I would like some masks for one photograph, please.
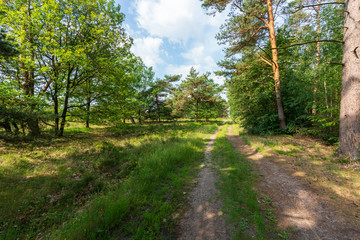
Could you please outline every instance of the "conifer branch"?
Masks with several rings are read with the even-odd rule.
[[[258,53],[257,52],[258,57],[263,61],[269,65],[272,66],[272,65],[271,61],[262,56]]]
[[[335,65],[339,65],[344,66],[344,64],[343,63],[333,62],[328,62],[327,64]]]
[[[257,29],[251,36],[246,43],[245,45],[244,43],[244,46],[248,45],[250,41],[254,38],[259,31],[264,28],[269,28],[266,26],[262,26],[258,28]]]
[[[308,5],[299,6],[299,8],[293,11],[291,11],[291,13],[295,13],[302,10],[302,9],[307,8],[316,7],[324,5],[340,4],[338,5],[342,4],[346,4],[343,2],[329,2],[327,3],[322,3],[318,4]]]
[[[271,48],[274,49],[284,49],[296,46],[299,46],[313,43],[324,42],[328,42],[341,43],[345,43],[341,40],[316,40],[307,42],[292,44],[287,46],[275,48]]]
[[[268,22],[264,19],[256,15],[251,13],[252,12],[248,12],[242,9],[238,4],[234,3],[233,2],[234,6],[235,6],[242,12],[249,15],[253,16],[261,21],[266,24],[267,27],[269,27]]]

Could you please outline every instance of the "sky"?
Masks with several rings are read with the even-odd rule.
[[[135,55],[140,56],[148,67],[153,67],[156,78],[162,78],[166,75],[181,74],[185,78],[192,66],[201,73],[209,72],[213,72],[220,69],[216,63],[224,58],[223,45],[219,46],[214,36],[218,33],[220,27],[225,21],[227,14],[225,13],[218,14],[214,17],[206,14],[207,10],[202,8],[200,0],[115,0],[121,7],[121,11],[126,15],[124,25],[125,29],[134,40],[134,44],[132,50]],[[223,84],[223,79],[212,74],[212,78],[218,83]]]

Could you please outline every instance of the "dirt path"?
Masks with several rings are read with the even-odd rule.
[[[295,231],[290,239],[307,239],[311,240],[316,239],[329,240],[338,239],[344,240],[348,239],[355,240],[360,240],[360,229],[345,215],[341,212],[328,206],[327,202],[308,185],[288,172],[278,164],[265,157],[253,150],[250,146],[246,145],[240,137],[232,135],[230,127],[227,135],[234,147],[240,151],[249,159],[256,164],[257,168],[260,172],[260,177],[262,181],[258,184],[257,188],[261,193],[271,197],[276,209],[279,228],[293,228]]]
[[[227,230],[226,221],[221,210],[222,204],[221,200],[217,198],[219,191],[215,188],[216,176],[212,169],[211,158],[211,152],[214,141],[218,132],[222,126],[220,126],[216,132],[211,136],[205,151],[205,162],[201,165],[202,168],[197,179],[197,185],[191,193],[190,196],[190,207],[183,217],[180,221],[180,231],[178,239],[185,240],[198,240],[202,239],[207,240],[216,239],[223,240],[230,239],[230,232]]]

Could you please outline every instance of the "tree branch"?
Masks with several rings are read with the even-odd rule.
[[[264,28],[269,28],[266,26],[262,26],[258,28],[251,36],[246,43],[245,46],[249,44],[249,43],[260,30]]]
[[[45,121],[41,119],[39,120],[44,123],[46,125],[53,127],[55,127],[55,125],[50,124]]]
[[[328,62],[327,64],[335,65],[339,65],[343,66],[345,64],[341,63],[333,62]]]
[[[345,43],[341,40],[316,40],[307,42],[292,44],[284,47],[272,48],[273,49],[284,49],[296,46],[304,45],[313,43],[324,42],[328,42],[341,43]]]
[[[258,16],[253,14],[250,12],[244,11],[238,4],[234,3],[233,2],[234,6],[235,6],[242,12],[249,15],[253,16],[258,19],[264,23],[265,23],[265,24],[268,28],[269,26],[268,22],[264,19]]]
[[[269,65],[272,66],[272,65],[271,61],[262,56],[258,53],[257,52],[258,57],[263,61]]]
[[[323,3],[311,5],[300,6],[300,7],[305,8],[313,7],[325,5],[336,4],[344,4],[344,2],[329,2],[327,3]]]
[[[309,5],[299,6],[301,7],[293,11],[291,11],[291,13],[295,13],[299,11],[300,11],[305,8],[309,8],[319,6],[326,5],[337,4],[341,5],[339,4],[346,4],[343,2],[328,2],[330,3],[325,3],[317,4]]]

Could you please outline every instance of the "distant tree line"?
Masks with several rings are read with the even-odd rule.
[[[196,121],[201,118],[206,119],[226,115],[226,105],[219,95],[222,88],[209,79],[209,73],[201,76],[192,69],[186,83],[174,84],[181,79],[181,75],[167,76],[162,79],[154,79],[154,72],[143,64],[142,60],[131,52],[132,40],[126,33],[122,25],[124,16],[113,0],[13,0],[15,1],[0,1],[0,127],[9,133],[18,134],[40,135],[44,126],[51,126],[56,136],[62,136],[68,119],[83,121],[85,126],[89,127],[91,123],[108,123],[119,124],[127,119],[141,123],[147,120],[159,122],[165,119],[169,120],[181,117],[191,117]]]

